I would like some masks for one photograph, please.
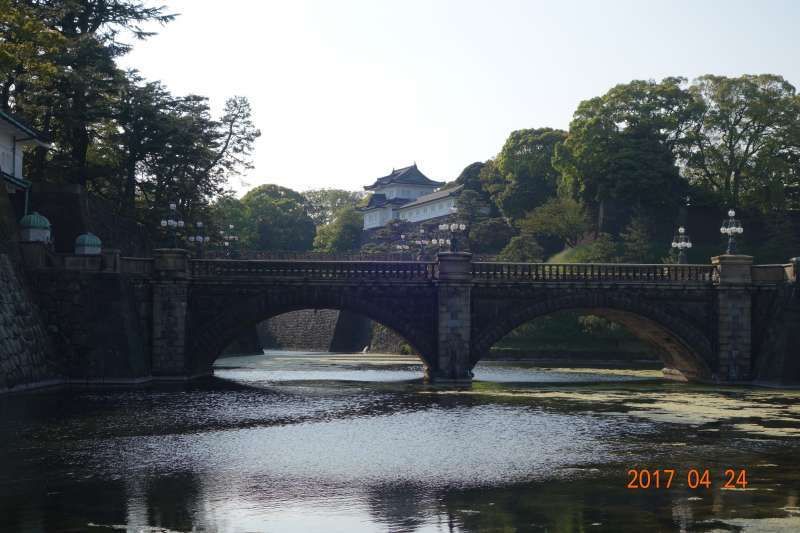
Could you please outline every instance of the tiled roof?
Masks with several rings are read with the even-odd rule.
[[[397,198],[387,199],[384,193],[375,193],[371,195],[367,206],[361,208],[362,211],[385,207],[388,205],[398,207],[403,205],[409,201],[408,199]]]
[[[416,163],[414,165],[400,169],[394,170],[388,175],[377,179],[373,185],[363,187],[366,190],[372,190],[376,188],[386,186],[394,183],[405,184],[425,185],[435,187],[443,186],[445,182],[438,182],[430,179],[426,176],[417,168]]]
[[[458,186],[434,192],[430,194],[422,196],[411,202],[402,206],[402,209],[411,208],[434,201],[456,195],[463,187],[463,185],[458,185]]]

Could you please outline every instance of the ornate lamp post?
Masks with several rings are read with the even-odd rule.
[[[204,254],[204,248],[207,243],[211,241],[211,237],[206,235],[204,223],[201,221],[196,221],[195,227],[197,234],[192,235],[188,236],[189,242],[196,243],[198,248],[198,255],[201,259]]]
[[[169,212],[167,218],[161,220],[160,225],[172,234],[173,248],[178,248],[177,241],[177,232],[178,228],[184,228],[185,224],[179,212],[178,212],[176,203],[169,203]]]
[[[239,255],[235,247],[235,243],[239,242],[239,237],[234,232],[235,228],[233,224],[229,224],[228,228],[230,232],[226,233],[222,230],[219,232],[228,257],[235,257]]]
[[[445,238],[444,240],[450,247],[450,252],[457,252],[457,243],[459,236],[465,232],[467,226],[463,223],[453,223],[449,224],[445,223],[439,225],[439,230],[443,232],[447,235],[449,232],[449,238]],[[439,244],[442,245],[442,239],[439,239]]]
[[[689,236],[685,232],[685,228],[682,226],[678,228],[678,232],[673,239],[671,247],[678,250],[678,264],[686,264],[687,260],[686,251],[692,247],[692,244]]]
[[[743,228],[740,221],[734,218],[735,216],[735,211],[731,208],[728,212],[729,219],[724,220],[720,229],[721,234],[728,236],[728,241],[726,255],[736,255],[736,235],[743,234]]]

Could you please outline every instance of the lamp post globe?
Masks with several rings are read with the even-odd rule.
[[[687,264],[687,250],[692,249],[692,244],[690,238],[686,233],[685,228],[681,225],[670,246],[678,251],[678,264]]]
[[[736,240],[736,236],[742,234],[744,230],[740,221],[734,217],[736,214],[734,209],[729,209],[728,214],[728,219],[724,220],[720,228],[720,234],[728,236],[728,240],[726,254],[729,255],[734,255],[737,253]]]

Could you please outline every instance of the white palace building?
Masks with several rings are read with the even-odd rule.
[[[389,175],[379,178],[371,185],[363,187],[367,191],[372,192],[368,205],[362,209],[364,217],[364,231],[380,227],[395,219],[406,220],[410,222],[421,222],[452,214],[456,208],[455,199],[462,186],[439,190],[446,183],[431,180],[420,171],[415,164],[408,167],[392,171]]]

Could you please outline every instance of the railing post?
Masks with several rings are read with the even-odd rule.
[[[470,355],[471,314],[472,254],[463,252],[438,253],[437,302],[437,350],[436,357],[432,359],[433,367],[426,370],[428,380],[436,382],[470,382],[472,378]]]
[[[188,377],[189,367],[186,354],[186,336],[188,289],[188,251],[180,249],[156,249],[154,253],[153,282],[152,342],[152,372],[153,376],[176,377]]]
[[[788,260],[791,265],[790,271],[788,277],[790,282],[796,283],[800,282],[800,257],[795,257]]]
[[[752,303],[749,289],[752,279],[753,257],[742,255],[723,255],[712,258],[712,264],[718,269],[718,276],[715,285],[717,292],[717,374],[720,381],[731,382],[749,380],[752,374],[751,361],[751,309]]]

